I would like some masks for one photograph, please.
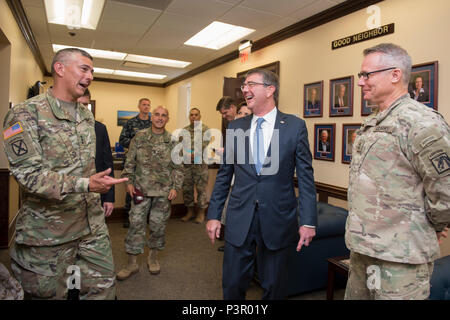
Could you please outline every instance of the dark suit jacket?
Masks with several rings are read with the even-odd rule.
[[[420,92],[419,91],[419,95],[417,99],[418,102],[429,102],[429,94],[424,90]],[[413,100],[415,96],[414,91],[410,91],[410,95]]]
[[[341,106],[339,104],[339,97],[337,96],[335,96],[334,101],[334,107],[336,108],[340,108]],[[347,97],[346,94],[343,98],[343,104],[342,108],[343,107],[347,106]]]
[[[260,218],[261,235],[266,246],[272,250],[277,250],[285,247],[298,240],[299,215],[300,213],[300,225],[316,226],[317,222],[316,209],[316,193],[313,174],[312,162],[305,121],[292,115],[284,114],[278,110],[271,144],[267,153],[267,158],[275,158],[276,153],[280,154],[277,166],[274,159],[271,163],[265,163],[260,176],[257,175],[255,165],[250,163],[251,155],[249,151],[249,137],[245,136],[245,143],[237,138],[228,136],[224,158],[224,162],[219,169],[210,201],[208,212],[208,219],[220,219],[223,207],[228,194],[233,174],[235,175],[235,182],[228,202],[225,240],[238,247],[243,244],[247,236],[255,211],[256,202],[258,205],[257,213]],[[229,124],[228,129],[242,129],[246,131],[250,129],[252,116],[248,116],[234,121]],[[296,168],[299,187],[299,207],[297,203],[294,187],[294,172]],[[245,161],[238,161],[239,152],[237,146],[245,146]],[[277,128],[279,133],[279,152],[274,145]],[[278,166],[277,172],[271,175],[263,174]],[[231,155],[230,150],[234,147],[235,152]]]
[[[324,143],[320,140],[319,141],[318,151],[320,152],[324,152],[323,145],[325,145],[325,152],[331,152],[330,143],[328,142]]]
[[[108,133],[105,125],[95,120],[96,147],[96,151],[95,162],[97,172],[103,171],[111,167],[110,177],[114,177],[114,170],[112,154],[110,144]],[[105,194],[101,194],[101,202],[114,202],[115,196],[114,186]]]
[[[314,101],[309,101],[308,99],[307,104],[307,109],[318,109],[320,107],[319,102],[318,100],[317,102],[317,100],[313,102]]]

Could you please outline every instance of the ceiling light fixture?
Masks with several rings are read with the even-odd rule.
[[[145,56],[136,55],[119,52],[86,48],[76,47],[89,53],[92,57],[97,58],[128,61],[154,65],[158,65],[177,68],[183,68],[192,63],[190,62],[167,59]],[[62,49],[67,48],[71,48],[72,46],[53,44],[53,51],[56,52]]]
[[[100,73],[101,74],[113,74],[114,72],[114,70],[113,69],[99,68],[95,67],[94,70],[94,74]]]
[[[158,80],[166,78],[166,75],[154,74],[137,72],[133,72],[122,70],[117,70],[102,68],[94,68],[94,75],[99,74],[116,75],[120,76],[133,77],[143,78],[154,79],[158,79]]]
[[[76,47],[89,53],[92,57],[99,58],[115,60],[122,60],[126,57],[126,53],[117,52],[113,51],[102,50],[87,48]],[[62,45],[52,44],[54,52],[56,52],[62,49],[69,48],[73,48],[73,46]]]
[[[247,28],[224,23],[215,21],[203,29],[184,43],[186,45],[203,47],[211,49],[218,50],[242,38],[255,31],[256,30]]]
[[[157,80],[163,79],[167,77],[166,75],[154,74],[147,73],[135,72],[120,70],[114,70],[113,74],[115,75],[131,77],[145,78],[152,79],[159,79]]]
[[[78,29],[82,28],[96,30],[104,6],[105,0],[44,0],[48,23],[66,25],[70,29]]]
[[[149,64],[156,65],[171,67],[178,68],[184,68],[189,65],[191,64],[191,62],[181,61],[177,60],[167,59],[153,57],[137,55],[132,54],[128,54],[125,58],[125,62],[126,61]]]

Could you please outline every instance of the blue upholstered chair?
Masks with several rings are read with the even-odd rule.
[[[321,202],[317,202],[318,224],[316,230],[316,236],[308,247],[302,247],[301,252],[296,252],[296,244],[291,247],[288,259],[288,270],[287,268],[289,282],[288,295],[294,295],[327,287],[328,275],[328,266],[327,259],[333,257],[348,255],[350,251],[346,248],[344,238],[346,220],[349,212],[345,209]]]
[[[434,264],[434,268],[431,280],[431,290],[429,300],[450,300],[450,255],[437,259]]]

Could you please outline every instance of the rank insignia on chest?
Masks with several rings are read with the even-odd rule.
[[[450,159],[446,152],[439,154],[430,159],[430,160],[438,174],[441,175],[446,172],[450,169]]]
[[[356,146],[356,149],[358,153],[361,153],[363,149],[364,145],[364,140],[363,140],[360,138]]]

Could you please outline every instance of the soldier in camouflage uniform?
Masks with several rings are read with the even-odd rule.
[[[21,284],[25,293],[31,298],[50,299],[64,299],[67,295],[67,268],[72,265],[79,266],[81,273],[81,283],[80,294],[81,299],[115,299],[115,280],[113,259],[108,231],[100,201],[100,193],[105,193],[115,184],[128,179],[115,179],[108,176],[110,169],[96,174],[95,165],[95,143],[94,120],[92,113],[84,106],[76,101],[84,92],[92,80],[93,65],[91,56],[83,50],[69,48],[57,52],[52,63],[52,73],[54,81],[54,87],[46,92],[17,105],[7,113],[4,123],[4,148],[10,164],[10,169],[23,191],[22,205],[18,214],[16,225],[15,245],[11,249],[11,267],[16,278]]]
[[[171,152],[175,142],[172,142],[171,134],[165,130],[165,126],[169,119],[168,110],[160,105],[152,113],[152,127],[138,132],[131,142],[122,177],[130,178],[126,190],[137,200],[132,203],[130,214],[130,226],[125,241],[125,248],[129,258],[128,265],[118,273],[117,277],[120,281],[126,279],[132,274],[138,272],[137,256],[144,252],[147,215],[150,214],[149,220],[150,236],[147,243],[150,249],[147,261],[148,267],[151,274],[159,274],[160,268],[157,255],[159,250],[163,250],[165,245],[165,228],[170,215],[171,200],[176,198],[177,190],[181,189],[183,181],[183,173],[182,166],[174,164],[171,158]],[[137,199],[137,194],[142,194],[144,199]]]
[[[362,88],[364,99],[378,106],[378,111],[368,117],[358,132],[352,152],[348,193],[349,207],[345,238],[347,246],[351,251],[350,272],[345,299],[426,299],[429,295],[433,261],[439,257],[439,239],[446,234],[446,227],[450,221],[450,130],[448,124],[438,112],[410,98],[407,91],[411,70],[411,59],[405,50],[393,44],[381,44],[364,51],[364,57],[358,83]]]
[[[142,130],[151,127],[151,121],[149,113],[151,106],[151,101],[147,98],[141,98],[138,103],[139,114],[135,117],[129,119],[123,127],[119,139],[119,144],[125,148],[129,148],[131,140],[136,134],[140,130]],[[131,207],[131,197],[127,192],[126,196],[124,210],[125,208],[126,220],[123,225],[125,228],[129,228],[129,211]],[[125,164],[125,158],[124,161]]]
[[[195,204],[194,195],[194,185],[197,192],[197,205],[199,209],[195,222],[198,223],[203,223],[205,216],[205,212],[208,205],[207,202],[206,189],[208,181],[208,164],[203,163],[203,153],[211,138],[208,132],[209,128],[200,121],[201,117],[200,110],[196,108],[191,108],[189,115],[190,124],[183,129],[190,133],[189,134],[191,139],[190,144],[190,149],[184,151],[185,153],[190,154],[190,158],[185,159],[184,164],[184,172],[183,195],[184,203],[187,208],[187,214],[180,219],[184,222],[189,221],[194,215],[194,208]],[[196,149],[195,147],[196,143],[200,148]]]

